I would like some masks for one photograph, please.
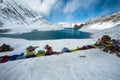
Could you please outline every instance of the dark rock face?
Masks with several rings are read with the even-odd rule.
[[[85,25],[84,24],[80,24],[80,25],[75,24],[74,27],[75,28],[81,28]]]

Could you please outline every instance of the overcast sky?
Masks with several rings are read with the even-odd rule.
[[[42,15],[43,16],[49,21],[53,23],[66,22],[83,22],[87,21],[92,18],[99,16],[102,16],[114,13],[120,11],[120,0],[25,0],[27,1],[29,6],[35,10],[40,11]]]

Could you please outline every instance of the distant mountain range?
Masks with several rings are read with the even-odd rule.
[[[102,25],[102,24],[107,22],[120,23],[120,12],[116,13],[115,13],[111,15],[103,16],[94,18],[86,22],[82,23],[78,22],[80,23],[76,22],[78,23],[66,23],[62,22],[64,23],[58,23],[61,25],[67,27],[65,26],[69,27],[73,27],[72,28],[74,27],[77,28],[81,28],[85,26],[90,26],[94,24],[97,24],[98,23]]]
[[[42,24],[46,24],[51,25],[51,23],[44,19],[40,14],[40,12],[35,11],[29,7],[24,3],[19,2],[19,0],[4,0],[4,2],[2,3],[0,3],[0,28],[4,27],[8,27],[14,24],[14,26],[17,25],[15,26],[20,25],[25,25],[23,24],[28,25],[36,23],[40,25]],[[7,25],[4,24],[9,24],[9,26]]]

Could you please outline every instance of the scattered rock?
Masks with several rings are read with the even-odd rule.
[[[80,55],[80,57],[87,57],[84,55]]]
[[[11,46],[6,44],[2,44],[4,45],[0,46],[0,52],[13,51],[13,47],[12,49]]]
[[[120,57],[120,53],[116,53],[116,56]]]

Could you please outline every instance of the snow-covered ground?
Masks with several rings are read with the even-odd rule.
[[[26,59],[19,60],[3,63],[0,64],[0,80],[120,80],[120,58],[118,57],[114,54],[106,53],[102,51],[99,49],[92,49],[90,50],[83,50],[70,53],[64,53],[59,55],[55,55],[39,57]],[[26,53],[26,48],[31,45],[32,46],[38,46],[40,47],[36,49],[36,53],[39,50],[44,50],[45,45],[48,44],[54,48],[52,50],[60,52],[63,47],[67,47],[71,49],[76,49],[77,47],[81,47],[85,45],[89,45],[94,44],[96,40],[105,34],[109,35],[113,38],[118,39],[120,39],[120,22],[116,22],[107,21],[109,22],[96,23],[88,26],[84,26],[81,30],[82,31],[93,33],[92,38],[86,39],[70,39],[50,40],[40,40],[30,41],[22,39],[2,38],[0,36],[0,46],[4,43],[11,45],[14,49],[14,51],[10,52],[0,52],[0,56],[8,55],[19,54],[22,52]],[[0,18],[3,23],[4,21],[4,25],[1,25],[0,29],[11,29],[10,33],[20,33],[29,32],[33,30],[52,30],[61,29],[66,28],[61,26],[51,24],[44,19],[35,12],[27,7],[23,6],[16,6],[18,5],[13,2],[17,0],[13,0],[12,4],[11,5],[16,9],[14,12],[13,8],[8,6],[9,0],[5,0],[6,4],[5,2],[3,5],[0,5]],[[87,56],[85,57],[79,57],[83,55]],[[25,13],[26,14],[28,15],[26,17]],[[2,13],[5,12],[5,14]],[[28,10],[27,12],[25,11]]]
[[[119,39],[120,41],[120,24],[119,24],[117,25],[116,25],[111,28],[106,29],[94,32],[94,35],[93,33],[92,37],[96,38],[100,38],[98,37],[103,36],[103,34],[106,35],[108,35],[115,39]]]
[[[120,79],[119,75],[120,77],[119,71],[120,73],[120,59],[114,54],[112,54],[106,53],[98,49],[90,49],[92,50],[87,50],[79,51],[71,53],[63,53],[65,54],[47,56],[21,60],[13,61],[0,64],[0,80],[118,80]],[[41,49],[43,50],[45,45],[48,44],[52,46],[55,51],[62,51],[60,50],[64,47],[67,47],[71,49],[85,45],[92,44],[95,42],[93,39],[69,39],[55,40],[37,41],[29,41],[20,39],[2,38],[0,40],[0,44],[5,43],[10,44],[14,49],[14,51],[13,52],[9,52],[1,53],[0,56],[5,55],[19,54],[21,52],[25,52],[25,48],[29,46],[30,45],[35,46],[39,46],[39,47],[36,51],[39,49]],[[85,55],[87,57],[80,57],[81,55]]]
[[[11,27],[10,31],[6,33],[9,34],[19,34],[31,32],[35,30],[40,31],[47,31],[56,30],[65,29],[61,26],[57,25],[50,25],[44,24],[46,25],[39,25],[41,26],[37,25],[32,24],[32,25],[27,26],[29,25],[19,25],[18,29],[17,27],[16,29],[16,24],[15,27]],[[4,28],[6,27],[2,28],[0,28],[4,30],[5,29],[10,29],[8,28]],[[6,34],[5,32],[4,34]],[[9,25],[9,24],[8,23],[8,25]],[[12,24],[12,26],[13,26],[13,25]]]
[[[120,69],[120,59],[114,54],[106,53],[102,51],[99,49],[92,49],[90,50],[83,50],[75,52],[69,53],[63,53],[65,54],[46,56],[33,58],[29,59],[25,59],[19,60],[3,63],[0,64],[0,80],[120,80],[120,73],[119,75]],[[22,52],[26,52],[26,48],[31,45],[34,46],[38,46],[40,47],[36,49],[36,53],[39,50],[44,50],[45,45],[48,44],[52,46],[54,51],[58,51],[59,53],[63,47],[67,47],[71,49],[76,49],[77,47],[81,47],[84,45],[90,45],[95,43],[95,41],[103,35],[106,34],[110,35],[111,37],[116,39],[120,39],[119,35],[120,31],[120,25],[115,26],[111,27],[110,27],[106,29],[102,30],[97,29],[94,33],[94,29],[93,32],[93,38],[83,39],[70,39],[50,40],[30,41],[22,39],[2,38],[0,38],[0,45],[4,44],[2,43],[10,44],[14,49],[14,51],[10,52],[4,52],[0,53],[0,56],[8,55],[19,54]],[[80,57],[81,55],[85,55],[87,57]],[[89,26],[88,29],[86,27],[85,31],[89,30]]]
[[[120,59],[114,54],[106,53],[102,51],[99,49],[93,49],[89,50],[83,50],[75,52],[69,53],[63,53],[65,54],[46,56],[19,60],[3,63],[0,64],[0,80],[120,80],[120,73],[119,75],[120,69]],[[0,38],[0,45],[4,44],[2,43],[10,44],[14,49],[14,51],[10,52],[4,52],[0,53],[0,56],[8,55],[19,54],[22,52],[26,52],[26,48],[31,45],[34,46],[38,46],[40,47],[36,49],[36,53],[39,50],[44,50],[45,45],[48,44],[52,46],[54,51],[58,51],[59,53],[63,47],[67,47],[71,49],[76,49],[77,47],[81,47],[84,45],[90,45],[95,43],[95,41],[103,35],[105,34],[109,35],[113,38],[118,39],[120,39],[120,25],[113,24],[115,25],[111,27],[110,26],[105,29],[101,30],[97,29],[95,32],[94,29],[89,28],[92,26],[92,25],[81,30],[93,33],[92,38],[84,39],[70,39],[50,40],[40,40],[30,41],[22,39],[2,38]],[[83,55],[87,56],[85,57],[79,57]],[[104,28],[104,26],[102,25],[100,26]]]
[[[95,23],[91,25],[92,24],[85,26],[84,26],[79,30],[89,32],[93,33],[97,31],[101,31],[107,29],[112,28],[120,24],[120,20],[119,22],[115,22],[109,21],[110,22],[106,22],[100,23],[102,22]]]
[[[40,40],[36,41],[38,40],[32,41],[25,40],[23,39],[19,39],[5,38],[1,38],[0,41],[0,45],[4,44],[2,43],[10,44],[14,49],[14,51],[10,52],[1,53],[0,56],[6,55],[19,54],[21,52],[25,52],[27,47],[30,46],[39,46],[39,48],[35,50],[38,51],[38,49],[43,50],[46,44],[48,44],[52,46],[54,50],[59,52],[60,51],[61,51],[63,47],[67,47],[71,49],[77,49],[75,48],[80,47],[84,45],[89,45],[94,44],[94,40],[92,39],[67,39],[53,40],[42,40],[38,41]]]
[[[94,34],[90,36],[93,37],[95,39],[97,39],[103,36],[104,35],[108,35],[113,38],[116,39],[120,39],[120,21],[115,23],[113,22],[104,22],[101,24],[102,23],[98,23],[86,26],[82,26],[84,27],[79,30],[82,31],[88,32]]]

